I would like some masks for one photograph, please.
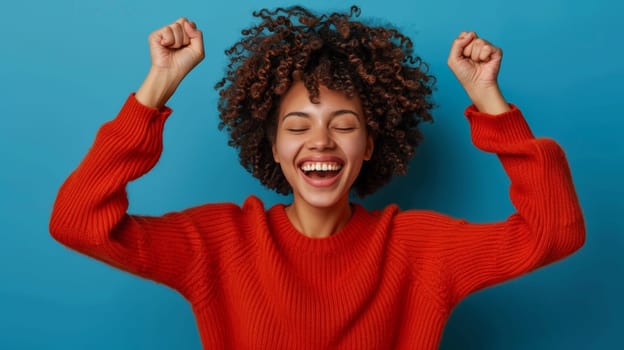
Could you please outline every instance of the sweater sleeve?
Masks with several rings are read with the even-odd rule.
[[[193,211],[167,214],[161,217],[133,216],[127,214],[128,202],[126,191],[126,184],[147,172],[158,162],[162,149],[162,134],[165,121],[172,111],[167,108],[156,110],[142,105],[131,95],[115,119],[104,124],[98,132],[93,145],[78,167],[70,175],[61,187],[53,207],[49,228],[52,235],[56,240],[73,249],[126,271],[166,284],[178,290],[183,289],[184,281],[197,258],[201,243],[199,233],[191,217]]]
[[[566,158],[560,146],[551,139],[534,137],[520,111],[512,104],[512,110],[502,114],[494,116],[478,112],[474,106],[467,108],[466,115],[470,123],[472,140],[477,148],[497,155],[511,181],[510,198],[517,211],[502,222],[480,224],[467,222],[431,212],[421,212],[416,219],[410,214],[406,215],[407,221],[403,220],[403,224],[418,222],[427,233],[418,240],[428,242],[420,246],[436,267],[432,277],[435,281],[433,289],[447,306],[453,306],[470,293],[523,274],[572,254],[583,245],[585,238],[585,224]]]

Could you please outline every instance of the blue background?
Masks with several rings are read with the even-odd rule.
[[[240,203],[250,194],[258,194],[268,205],[289,199],[270,193],[240,167],[234,150],[226,146],[226,135],[217,130],[215,82],[221,77],[225,63],[223,51],[238,38],[241,29],[252,23],[251,10],[292,3],[279,1],[163,1],[159,0],[37,1],[4,2],[0,16],[0,100],[2,109],[0,129],[0,349],[200,349],[200,342],[191,309],[182,297],[163,286],[131,276],[64,248],[49,236],[47,228],[51,207],[58,187],[87,151],[100,124],[114,116],[129,93],[138,87],[149,67],[147,36],[154,29],[185,15],[196,21],[205,34],[207,57],[187,79],[170,102],[176,113],[167,123],[164,154],[154,170],[129,186],[132,213],[158,214],[206,202],[225,201]],[[507,99],[520,105],[536,135],[554,137],[566,150],[587,222],[587,244],[574,256],[510,282],[470,296],[456,308],[443,336],[442,349],[619,349],[624,325],[623,203],[624,143],[620,140],[624,124],[622,118],[623,44],[620,21],[624,8],[621,1],[515,0],[362,1],[362,17],[397,25],[415,41],[416,52],[428,62],[437,78],[435,123],[424,126],[426,138],[406,177],[401,177],[363,203],[370,208],[380,208],[393,201],[403,208],[429,208],[474,221],[502,220],[513,210],[507,196],[508,181],[494,156],[477,151],[470,143],[467,123],[461,114],[469,101],[445,64],[451,41],[461,30],[473,30],[503,48],[505,56],[499,82]],[[299,1],[320,10],[347,10],[349,3],[337,6],[335,1]]]

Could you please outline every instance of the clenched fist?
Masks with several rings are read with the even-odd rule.
[[[163,106],[183,79],[205,56],[202,32],[196,28],[195,23],[181,17],[176,21],[153,32],[148,37],[151,59],[151,69],[141,88],[137,92],[136,97],[138,101],[147,106],[158,108]]]
[[[452,45],[448,60],[448,65],[455,75],[471,99],[478,109],[486,113],[495,114],[501,113],[509,109],[508,105],[504,100],[500,91],[497,80],[502,58],[502,50],[485,40],[480,38],[473,32],[462,32],[454,41]]]

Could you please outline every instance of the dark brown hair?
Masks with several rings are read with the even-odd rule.
[[[243,38],[225,52],[230,60],[224,77],[215,87],[219,92],[220,129],[226,128],[230,136],[229,145],[239,149],[240,164],[268,187],[286,195],[291,189],[280,168],[273,158],[272,149],[276,128],[276,115],[281,96],[286,93],[295,79],[303,81],[309,93],[311,102],[318,102],[319,84],[349,96],[359,95],[365,115],[368,132],[373,136],[375,144],[372,158],[364,164],[353,187],[360,197],[372,193],[389,181],[394,174],[401,175],[406,173],[408,164],[422,136],[417,127],[420,121],[432,121],[430,97],[435,79],[427,74],[428,66],[418,57],[412,56],[412,41],[394,28],[370,26],[354,19],[360,15],[360,8],[352,6],[349,13],[334,13],[327,15],[316,15],[299,5],[288,8],[278,8],[272,11],[265,9],[252,13],[261,23],[242,31]]]

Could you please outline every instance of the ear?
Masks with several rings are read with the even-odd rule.
[[[275,162],[279,164],[280,163],[278,154],[275,142],[273,142],[272,145],[272,151],[273,157]]]
[[[374,148],[374,140],[371,134],[369,133],[368,137],[367,135],[365,154],[363,159],[367,161],[370,160],[372,156]]]

